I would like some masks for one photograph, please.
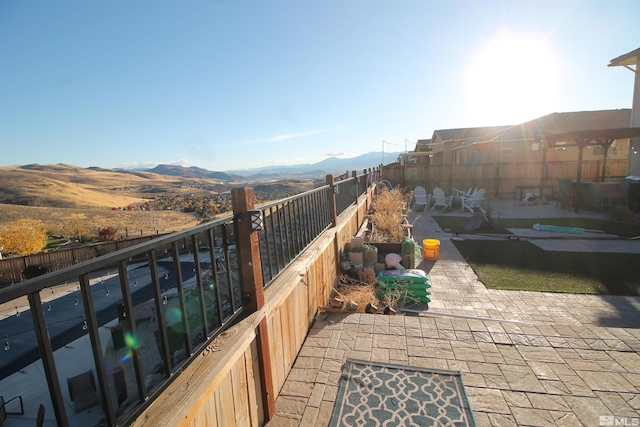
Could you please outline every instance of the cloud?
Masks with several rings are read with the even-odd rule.
[[[186,159],[181,159],[176,161],[145,161],[124,163],[119,166],[119,168],[126,169],[151,169],[159,165],[176,165],[185,167],[189,167],[190,161]]]
[[[354,157],[360,154],[357,152],[347,152],[341,151],[343,152],[328,152],[323,154],[322,156],[325,157],[332,157],[345,158]]]
[[[305,137],[308,136],[324,133],[334,129],[322,129],[320,130],[314,130],[305,132],[286,134],[282,134],[269,137],[255,139],[247,141],[242,142],[239,144],[245,145],[262,143],[267,142],[276,142]]]

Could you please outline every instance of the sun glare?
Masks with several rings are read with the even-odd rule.
[[[556,96],[558,76],[556,62],[552,50],[540,39],[509,35],[491,41],[481,47],[471,59],[471,64],[467,71],[467,80],[470,112],[472,116],[472,121],[480,126],[515,124],[534,119],[543,115],[550,114]]]

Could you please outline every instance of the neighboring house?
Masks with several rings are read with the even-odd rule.
[[[631,120],[631,109],[613,110],[560,113],[553,113],[519,125],[441,130],[435,130],[430,143],[432,152],[430,165],[509,163],[520,162],[538,162],[543,160],[541,135],[552,133],[563,133],[577,131],[620,128],[629,128]],[[574,147],[557,147],[547,150],[546,162],[561,161],[577,161],[579,151]],[[608,150],[607,157],[612,160],[627,160],[629,150],[629,139],[615,141]],[[583,161],[603,159],[604,149],[600,146],[595,145],[583,150]]]
[[[432,155],[431,143],[431,139],[422,139],[417,141],[414,151],[406,153],[402,153],[398,158],[398,163],[403,166],[405,163],[412,164],[430,164],[430,159]]]

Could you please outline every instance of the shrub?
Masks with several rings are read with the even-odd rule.
[[[114,227],[108,226],[110,227],[106,227],[100,228],[98,230],[98,235],[100,239],[107,240],[115,240],[115,236],[118,230]]]
[[[95,240],[95,236],[91,234],[87,233],[84,233],[80,235],[78,240],[82,243],[89,243],[94,241]]]

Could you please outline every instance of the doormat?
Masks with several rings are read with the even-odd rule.
[[[340,384],[329,427],[374,426],[390,425],[397,426],[476,426],[462,380],[461,372],[440,370],[351,359],[347,359],[343,368]]]

